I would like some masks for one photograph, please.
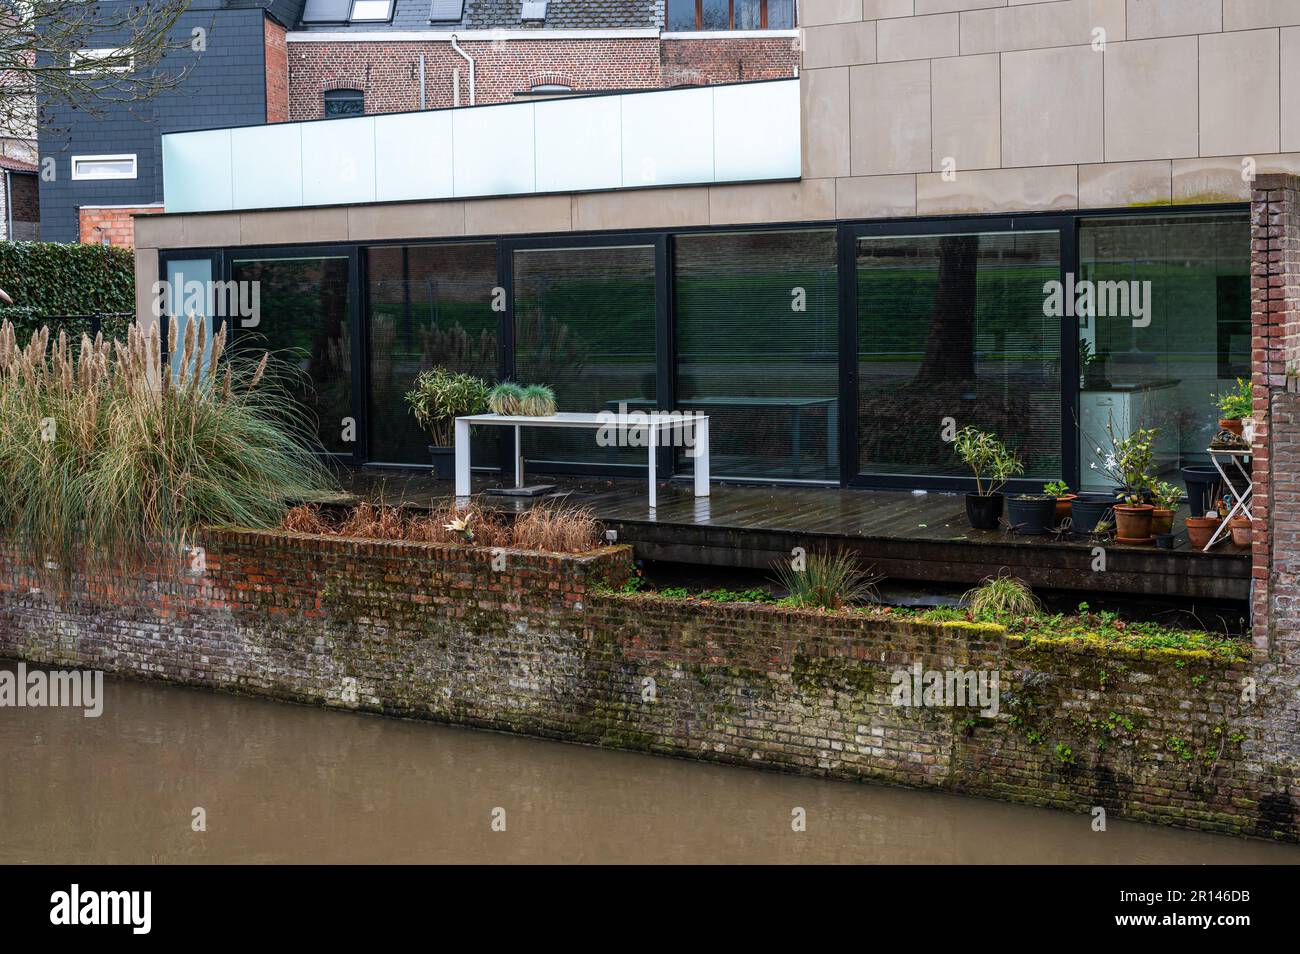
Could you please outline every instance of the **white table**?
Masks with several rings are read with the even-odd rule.
[[[1208,552],[1225,534],[1230,533],[1229,521],[1239,514],[1253,520],[1250,504],[1253,497],[1253,480],[1250,464],[1252,449],[1223,449],[1209,448],[1208,452],[1214,465],[1221,476],[1228,493],[1233,499],[1233,504],[1228,514],[1221,522],[1204,548]],[[1230,476],[1225,462],[1230,462],[1244,479],[1245,488],[1239,493]]]
[[[693,438],[687,454],[694,458],[694,495],[701,498],[709,496],[709,419],[707,415],[681,411],[628,415],[619,415],[608,412],[598,413],[561,412],[548,417],[487,414],[458,417],[455,422],[455,496],[466,497],[471,493],[470,430],[473,425],[506,426],[514,428],[515,487],[523,487],[523,462],[521,446],[521,428],[526,427],[547,427],[595,429],[610,428],[626,432],[645,431],[647,436],[649,489],[649,507],[656,507],[656,451],[661,445],[660,434],[681,428],[691,430]]]

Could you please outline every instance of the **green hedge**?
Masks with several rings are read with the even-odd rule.
[[[8,318],[18,327],[20,342],[48,316],[133,313],[135,309],[134,256],[131,249],[98,245],[37,242],[0,243],[0,287],[14,300],[14,307],[0,305],[0,318]],[[106,335],[123,336],[129,319],[105,319],[103,326]],[[58,322],[51,329],[66,328],[74,337],[90,327],[90,322]]]

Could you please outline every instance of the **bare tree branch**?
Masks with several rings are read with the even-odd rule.
[[[190,0],[0,0],[0,129],[19,136],[34,137],[37,129],[52,129],[52,117],[70,108],[91,116],[122,108],[130,109],[181,83],[188,68],[164,68],[164,60],[173,52],[189,48],[202,49],[190,34],[173,33],[179,17],[189,8]]]

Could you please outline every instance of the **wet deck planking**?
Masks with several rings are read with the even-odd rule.
[[[1186,599],[1248,600],[1251,570],[1248,551],[1226,543],[1207,554],[1189,548],[1183,535],[1174,551],[1058,536],[1032,537],[969,528],[961,495],[801,486],[714,485],[709,498],[694,498],[689,483],[662,482],[657,509],[648,508],[644,480],[552,477],[529,478],[558,486],[555,494],[544,498],[479,497],[482,505],[515,513],[539,503],[584,506],[634,548],[639,558],[726,567],[765,569],[789,556],[792,549],[847,549],[891,579],[970,585],[1005,569],[1035,587]],[[343,472],[344,488],[353,495],[392,505],[424,507],[451,497],[451,484],[421,472],[363,469]],[[500,479],[475,475],[475,493],[502,485]],[[1104,549],[1105,570],[1096,571],[1097,546]]]

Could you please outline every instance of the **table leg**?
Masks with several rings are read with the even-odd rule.
[[[521,443],[521,427],[515,424],[514,429],[515,486],[516,490],[523,487],[523,461]]]
[[[455,494],[459,498],[471,495],[471,481],[470,424],[468,420],[456,419],[455,426]]]
[[[658,428],[653,420],[648,427],[648,473],[649,477],[648,494],[648,504],[651,509],[657,508],[656,480],[656,462],[658,438]]]
[[[709,437],[709,418],[701,418],[694,425],[694,496],[699,497],[706,497],[710,495],[710,460]]]

